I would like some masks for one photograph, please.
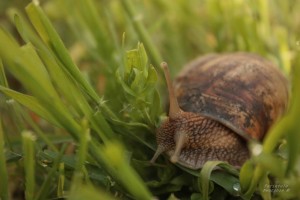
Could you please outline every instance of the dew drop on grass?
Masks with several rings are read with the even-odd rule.
[[[262,153],[263,148],[261,144],[259,144],[255,143],[255,144],[250,145],[250,149],[251,149],[253,155],[256,156],[257,156]]]
[[[240,194],[241,188],[240,183],[234,183],[232,187],[233,187],[234,194],[235,196],[239,196]]]

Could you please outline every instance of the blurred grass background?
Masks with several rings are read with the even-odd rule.
[[[300,116],[299,76],[300,26],[300,2],[296,0],[279,1],[251,0],[208,1],[184,0],[173,1],[161,0],[44,0],[38,5],[25,1],[0,1],[0,20],[2,28],[0,32],[0,92],[1,127],[0,132],[0,198],[5,199],[49,199],[54,198],[85,199],[154,199],[228,199],[300,199],[299,189],[300,185],[299,145],[300,133],[297,123]],[[166,95],[163,77],[158,65],[163,60],[168,62],[174,77],[185,63],[198,56],[214,52],[230,52],[232,51],[248,51],[257,53],[269,59],[277,65],[291,80],[291,103],[288,115],[272,129],[262,144],[252,144],[250,148],[255,153],[239,172],[224,163],[210,161],[201,172],[189,170],[169,163],[167,158],[161,157],[154,166],[149,163],[155,149],[154,132],[165,112]],[[217,165],[224,170],[212,170]]]

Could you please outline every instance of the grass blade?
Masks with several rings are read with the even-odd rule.
[[[0,116],[0,175],[1,179],[0,184],[0,199],[3,200],[8,200],[9,198],[8,181],[8,175],[6,165],[5,150],[4,135],[2,127],[2,120]]]
[[[0,86],[3,85],[1,86],[8,87],[8,83],[5,75],[3,64],[1,58],[0,61]]]
[[[35,191],[35,159],[34,142],[36,139],[32,132],[26,131],[25,130],[22,134],[23,146],[24,159],[24,163],[25,169],[24,167],[25,173],[25,195],[26,199],[30,200],[34,199]]]
[[[101,190],[95,188],[90,185],[82,185],[84,184],[77,186],[81,189],[79,189],[72,191],[68,198],[68,200],[80,200],[84,199],[95,200],[103,199],[108,200],[114,200],[116,199],[107,193]]]
[[[146,47],[149,51],[149,54],[151,58],[157,67],[156,70],[160,72],[161,72],[161,68],[159,67],[158,67],[163,60],[157,48],[154,46],[152,41],[146,29],[142,23],[140,22],[142,21],[134,20],[135,16],[135,13],[134,8],[130,0],[122,0],[121,2],[135,29],[137,33]]]
[[[238,175],[238,173],[233,167],[228,164],[221,161],[210,161],[206,162],[201,170],[200,175],[198,181],[198,185],[200,186],[200,190],[202,194],[202,198],[205,200],[206,199],[208,200],[209,198],[209,194],[212,188],[211,187],[211,175],[214,168],[218,166],[233,174]],[[234,181],[235,182],[231,182],[231,185],[227,185],[226,188],[228,192],[235,195],[239,195],[241,191],[237,191],[234,189],[234,185],[239,185],[238,179],[230,179]],[[221,175],[217,175],[215,174],[213,178],[216,180],[221,181],[217,179],[219,179]],[[220,184],[222,182],[219,182],[219,183]],[[229,181],[228,177],[227,178]]]
[[[129,164],[125,157],[123,146],[116,142],[111,142],[104,147],[100,148],[95,147],[94,144],[89,145],[103,158],[103,161],[107,168],[114,177],[114,178],[118,179],[129,192],[137,199],[142,199],[149,200],[153,199],[151,194],[141,179],[138,175]]]
[[[42,200],[46,199],[47,196],[50,189],[51,185],[50,185],[53,179],[53,177],[57,171],[58,167],[63,156],[64,151],[65,151],[67,146],[65,143],[60,150],[59,154],[58,155],[54,161],[54,165],[53,166],[49,172],[46,179],[43,182],[43,183],[39,189],[39,191],[37,193],[35,200]]]
[[[78,68],[72,60],[66,48],[61,40],[59,36],[51,24],[49,20],[40,7],[33,3],[30,3],[26,8],[27,13],[29,17],[35,28],[40,35],[43,40],[53,51],[58,59],[62,62],[66,69],[72,76],[87,92],[96,102],[101,102],[97,94],[83,77],[80,72]]]
[[[51,114],[41,105],[35,97],[23,94],[7,88],[0,86],[0,91],[12,98],[18,102],[31,110],[36,113],[40,116],[56,126],[61,127],[61,125],[57,122],[55,118],[53,118]]]

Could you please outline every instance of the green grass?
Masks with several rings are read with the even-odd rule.
[[[155,0],[151,1],[125,0],[102,1],[90,0],[45,0],[39,4],[29,3],[25,8],[16,1],[9,3],[1,3],[0,56],[0,121],[0,199],[13,199],[13,191],[19,191],[28,199],[48,199],[55,198],[78,199],[99,199],[99,195],[104,199],[252,199],[294,199],[300,197],[299,159],[300,149],[298,142],[300,138],[300,130],[297,125],[300,117],[300,65],[300,35],[300,2],[296,0],[282,1],[255,0],[251,1],[183,0],[173,1]],[[249,148],[253,151],[259,149],[244,165],[240,171],[223,162],[207,162],[202,170],[195,171],[171,164],[166,157],[161,155],[154,166],[149,162],[155,151],[155,130],[165,115],[167,98],[163,75],[158,63],[168,61],[173,78],[185,63],[198,56],[214,52],[231,52],[234,51],[249,51],[262,55],[276,64],[291,79],[291,99],[289,111],[270,131],[261,144],[251,144]],[[273,187],[280,187],[282,191],[275,191]],[[224,170],[214,170],[217,166]]]

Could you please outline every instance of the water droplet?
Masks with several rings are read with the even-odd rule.
[[[261,144],[257,143],[251,143],[250,146],[251,151],[254,156],[257,156],[261,154],[263,150],[263,146]]]
[[[239,196],[240,195],[241,189],[240,183],[234,183],[233,186],[234,194],[232,195]]]

